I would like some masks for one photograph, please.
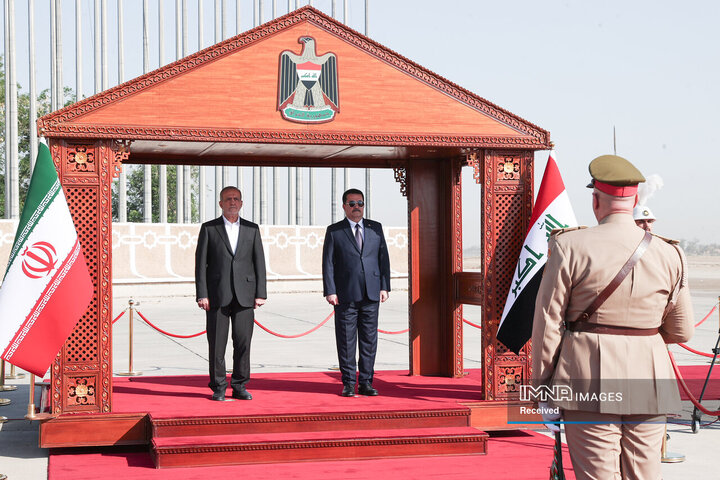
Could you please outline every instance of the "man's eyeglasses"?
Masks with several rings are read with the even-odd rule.
[[[351,208],[356,206],[356,205],[360,207],[364,207],[365,203],[365,202],[361,200],[362,201],[352,201],[346,202],[346,205],[350,206]]]

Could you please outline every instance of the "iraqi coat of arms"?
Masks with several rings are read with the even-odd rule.
[[[299,55],[289,50],[283,51],[280,56],[278,99],[278,109],[284,118],[291,121],[303,123],[320,123],[332,121],[339,111],[338,90],[337,59],[334,53],[326,53],[320,56],[316,55],[315,41],[312,37],[304,36],[299,38],[298,43],[303,44],[302,51]]]

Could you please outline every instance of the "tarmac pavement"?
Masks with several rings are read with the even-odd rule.
[[[38,423],[24,420],[28,403],[28,375],[21,379],[7,380],[5,384],[16,385],[18,391],[0,392],[0,397],[12,400],[10,405],[0,407],[0,413],[10,420],[0,426],[0,474],[5,474],[9,480],[47,479],[48,450],[38,448]],[[278,338],[255,326],[251,357],[252,373],[291,371],[322,371],[337,368],[333,319],[311,334],[294,339]],[[204,335],[189,339],[170,338],[156,331],[136,316],[134,323],[133,369],[145,375],[207,375],[207,347]],[[667,450],[687,455],[685,463],[663,464],[663,477],[668,480],[701,477],[715,478],[720,470],[717,458],[717,447],[720,443],[720,422],[701,428],[698,434],[692,434],[689,423],[693,405],[686,401],[683,416],[667,426],[671,437]],[[319,292],[304,292],[271,293],[267,304],[256,313],[257,320],[269,329],[285,335],[295,335],[306,331],[322,322],[332,310]],[[197,307],[191,295],[143,297],[139,294],[137,309],[151,322],[170,333],[186,335],[205,330],[204,312]],[[376,366],[377,370],[408,369],[409,354],[407,334],[389,335],[380,333]],[[397,332],[408,327],[408,290],[393,289],[389,300],[380,309],[380,329]],[[124,315],[113,327],[113,369],[116,374],[128,371],[128,316]],[[690,277],[696,321],[700,320],[718,301],[716,284],[708,287]],[[481,368],[481,331],[465,323],[464,335],[465,369]],[[707,353],[715,344],[718,334],[718,312],[699,327],[690,345]],[[672,345],[678,365],[708,364],[709,360]],[[480,324],[480,307],[464,306],[464,317],[472,322]],[[116,315],[128,305],[128,296],[115,296],[113,305]],[[709,401],[704,404],[711,409],[720,409],[720,401]],[[230,366],[232,349],[229,344],[226,357]],[[252,392],[252,379],[247,388]]]

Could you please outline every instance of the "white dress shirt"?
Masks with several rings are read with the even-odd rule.
[[[222,216],[224,223],[225,227],[232,251],[234,256],[237,246],[239,233],[239,217],[234,223],[229,221],[224,215]]]

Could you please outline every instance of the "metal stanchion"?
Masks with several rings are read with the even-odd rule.
[[[30,420],[46,420],[52,417],[51,415],[46,413],[37,413],[35,407],[35,375],[31,373],[30,377],[29,390],[29,400],[27,414],[25,415],[25,419]]]
[[[5,391],[13,391],[17,390],[17,386],[13,385],[5,385],[5,360],[0,360],[0,392]],[[0,405],[6,405],[10,403],[10,400],[6,399],[0,399]]]
[[[25,374],[21,372],[17,373],[16,372],[16,366],[11,364],[11,368],[10,373],[5,375],[4,378],[7,379],[20,379],[25,377]]]
[[[129,308],[129,366],[127,372],[121,372],[116,375],[123,376],[138,376],[142,375],[142,372],[137,372],[133,370],[133,329],[134,311],[134,307],[137,303],[132,299],[128,300]]]
[[[662,443],[661,458],[662,463],[677,463],[684,462],[686,458],[684,454],[681,454],[667,451],[667,441],[669,436],[667,433],[667,426],[666,424]]]
[[[0,406],[5,406],[11,404],[11,400],[6,398],[0,398]],[[0,423],[4,423],[8,420],[7,417],[1,416],[0,417]],[[1,384],[5,383],[4,382],[4,377],[0,375],[0,385],[5,386]],[[3,359],[1,364],[0,369],[2,369],[4,374],[4,365],[5,363]],[[2,480],[2,477],[0,477],[0,480]]]

